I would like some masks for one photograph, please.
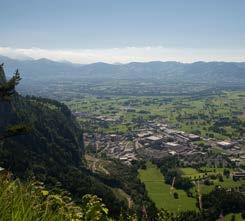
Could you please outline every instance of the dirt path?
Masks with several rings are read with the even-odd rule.
[[[124,196],[127,200],[128,203],[128,207],[131,208],[133,204],[133,201],[130,196],[121,189],[118,189],[118,190],[122,196]]]
[[[85,155],[86,161],[87,159],[89,169],[93,171],[94,172],[102,172],[106,174],[106,175],[110,175],[110,173],[105,167],[104,169],[103,162],[103,161],[90,155]]]

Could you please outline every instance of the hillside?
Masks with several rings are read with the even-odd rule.
[[[118,64],[96,63],[85,65],[73,64],[71,63],[57,62],[46,59],[32,60],[26,60],[22,61],[8,58],[0,55],[0,61],[5,63],[7,67],[7,73],[11,73],[18,67],[23,74],[24,72],[23,78],[31,80],[38,80],[61,79],[95,79],[99,78],[104,79],[110,78],[115,79],[162,79],[166,81],[173,81],[178,80],[194,82],[210,82],[217,81],[217,83],[226,82],[226,83],[233,82],[239,83],[245,81],[245,63],[225,62],[200,62],[190,63],[168,62],[152,61],[154,62],[134,62],[126,64]]]
[[[50,98],[61,101],[79,98],[85,95],[108,96],[114,95],[133,96],[149,96],[190,95],[195,94],[199,96],[211,94],[215,91],[230,90],[243,90],[245,83],[245,63],[225,62],[200,62],[190,63],[168,62],[152,61],[154,62],[134,62],[126,64],[109,64],[100,62],[86,65],[75,64],[64,62],[56,62],[45,59],[33,60],[26,60],[22,61],[0,56],[0,62],[5,62],[7,75],[8,79],[17,67],[22,74],[23,82],[16,90],[25,95],[32,95]]]
[[[29,96],[23,97],[15,92],[9,101],[0,100],[1,104],[0,107],[0,121],[4,123],[2,129],[1,133],[6,129],[15,124],[26,124],[30,129],[26,132],[2,139],[0,136],[0,166],[12,172],[14,177],[24,180],[36,179],[44,183],[46,187],[50,189],[60,189],[68,191],[72,195],[72,199],[79,204],[83,196],[87,194],[94,194],[101,198],[105,204],[110,210],[110,215],[116,217],[120,214],[120,211],[127,211],[129,210],[126,196],[131,196],[134,202],[133,207],[133,211],[140,213],[143,202],[146,208],[155,216],[155,207],[146,194],[144,186],[137,177],[137,167],[130,168],[119,162],[114,162],[110,168],[110,174],[95,173],[89,169],[86,162],[83,138],[83,134],[77,122],[66,105],[53,100],[37,97]],[[4,77],[4,71],[1,67],[1,76]],[[118,188],[122,194],[118,194]]]
[[[13,172],[22,176],[26,175],[26,170],[34,171],[45,162],[44,168],[52,168],[54,158],[60,159],[59,164],[67,164],[73,166],[78,166],[82,165],[83,149],[83,136],[79,126],[66,106],[55,101],[40,98],[30,97],[24,97],[20,96],[15,92],[12,97],[5,99],[1,96],[1,128],[6,129],[15,124],[24,123],[30,125],[31,129],[29,132],[24,135],[16,137],[12,139],[7,139],[3,140],[2,149],[1,148],[2,154],[0,157],[2,164],[5,168],[10,168]],[[1,65],[0,74],[1,78],[6,79],[3,68]],[[7,81],[3,80],[1,86]],[[54,156],[58,153],[59,156]]]
[[[3,175],[0,175],[0,221],[34,221],[38,220],[47,221],[69,221],[74,220],[78,221],[87,220],[100,220],[109,221],[108,215],[108,210],[102,202],[101,199],[96,196],[87,194],[82,199],[82,204],[78,205],[72,201],[69,195],[65,192],[50,192],[39,182],[35,181],[24,183],[17,179],[13,180],[7,178]]]
[[[81,130],[69,110],[66,106],[55,101],[40,98],[30,97],[22,97],[15,93],[10,102],[1,100],[0,111],[1,133],[7,128],[12,125],[22,123],[30,125],[30,131],[23,135],[16,134],[16,136],[0,140],[0,166],[12,172],[14,177],[18,177],[24,180],[30,179],[34,177],[40,181],[44,182],[47,187],[51,188],[58,187],[69,191],[72,195],[74,199],[80,201],[82,196],[89,193],[99,195],[106,204],[114,215],[118,214],[123,206],[120,201],[116,198],[111,189],[93,175],[90,171],[85,168],[84,162],[84,152],[83,135]],[[4,73],[1,67],[1,76],[3,77]]]
[[[6,94],[6,88],[3,86],[6,82],[6,77],[3,68],[2,64],[0,67],[0,104],[0,136],[6,132],[6,128],[11,125],[12,121],[14,121],[16,120],[16,116],[13,112],[13,110],[10,102],[6,99],[5,100]]]

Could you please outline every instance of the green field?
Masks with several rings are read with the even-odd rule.
[[[173,212],[189,210],[196,210],[196,200],[193,198],[188,198],[184,190],[175,190],[171,191],[171,186],[167,184],[164,183],[164,178],[157,166],[152,164],[149,161],[147,164],[147,169],[145,170],[139,170],[139,176],[141,180],[145,185],[148,192],[149,196],[155,203],[158,208],[164,208],[168,210]],[[179,199],[175,199],[173,196],[173,192],[177,192],[179,196]]]
[[[236,181],[236,182],[231,179],[224,179],[224,182],[221,182],[217,180],[214,180],[214,185],[206,186],[208,185],[201,184],[200,187],[200,191],[203,193],[207,193],[211,191],[212,191],[215,186],[220,186],[224,188],[233,188],[238,187],[242,185],[245,185],[245,180]]]
[[[244,128],[243,124],[245,119],[245,114],[244,91],[234,91],[232,92],[224,91],[214,95],[205,97],[175,96],[176,97],[168,96],[140,96],[136,97],[132,96],[118,96],[108,97],[84,96],[83,99],[75,99],[64,102],[72,111],[80,111],[88,113],[91,117],[100,115],[114,118],[115,119],[120,119],[118,123],[108,122],[102,124],[91,120],[88,116],[80,117],[80,120],[85,129],[87,128],[86,123],[91,126],[92,124],[100,131],[107,133],[113,133],[115,132],[124,133],[138,128],[138,123],[155,119],[164,119],[168,123],[183,131],[202,135],[211,138],[215,138],[220,140],[225,139],[239,139],[243,136],[242,132]],[[245,148],[245,144],[241,144],[240,146]],[[127,110],[128,107],[132,110]]]
[[[139,176],[140,180],[144,183],[149,196],[155,203],[158,208],[164,208],[168,210],[173,212],[189,210],[197,210],[195,198],[191,198],[187,196],[185,191],[181,190],[177,190],[175,189],[171,191],[171,186],[164,183],[164,177],[161,173],[159,168],[151,163],[147,161],[147,169],[144,170],[142,169],[139,170]],[[231,179],[224,178],[224,183],[217,180],[213,180],[215,185],[208,185],[200,184],[200,191],[203,193],[207,193],[211,191],[216,185],[221,186],[226,188],[233,187],[237,187],[245,184],[245,180],[236,181],[236,182]],[[192,168],[182,168],[181,170],[188,176],[198,176],[199,172]],[[177,192],[179,196],[179,199],[175,199],[173,196],[173,192]],[[223,168],[216,168],[216,173],[221,173],[223,170]],[[192,191],[195,196],[195,186]],[[206,168],[209,170],[214,168]],[[214,173],[213,171],[209,173]]]
[[[195,179],[202,178],[207,175],[214,175],[223,174],[224,168],[209,168],[211,167],[200,168],[204,171],[207,171],[205,172],[200,172],[193,168],[188,167],[186,168],[181,168],[182,173],[183,171],[183,176],[187,177],[191,179]],[[231,168],[230,170],[229,168],[230,172],[232,172]]]
[[[235,214],[235,221],[243,221],[244,219],[242,217],[241,213],[239,214]],[[224,221],[231,221],[232,215],[234,214],[228,214],[230,215],[226,215],[224,218]],[[218,221],[222,221],[220,218]]]
[[[245,180],[233,181],[232,178],[225,178],[224,176],[224,181],[222,182],[216,179],[215,180],[211,180],[215,183],[212,185],[208,185],[200,184],[200,191],[203,193],[208,193],[213,190],[214,187],[216,186],[220,186],[226,188],[231,188],[238,187],[242,185],[245,185]],[[201,178],[205,176],[205,173],[198,172],[197,170],[193,168],[188,167],[186,168],[181,168],[182,173],[183,172],[184,176],[188,177],[192,179],[199,178],[199,177]],[[207,171],[207,175],[218,174],[223,174],[224,168],[211,168],[205,167],[207,168],[202,168],[202,169]],[[195,189],[193,188],[192,192],[195,193]],[[231,172],[232,172],[231,168],[230,171]]]

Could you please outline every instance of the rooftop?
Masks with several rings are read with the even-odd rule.
[[[217,142],[218,145],[223,146],[230,146],[232,144],[229,142],[225,141],[224,141]]]
[[[179,144],[178,143],[170,142],[165,143],[170,146],[177,147],[175,146],[179,146]]]
[[[147,137],[147,140],[153,141],[157,141],[162,139],[162,137],[154,136],[149,136],[151,137]]]
[[[154,134],[150,131],[146,131],[148,132],[143,132],[136,135],[141,138]]]
[[[4,168],[0,167],[0,171],[6,170]]]
[[[189,134],[189,138],[194,139],[200,138],[200,136],[198,135],[193,134]]]

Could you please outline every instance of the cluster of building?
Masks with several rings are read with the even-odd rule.
[[[107,116],[103,115],[95,116],[91,115],[91,113],[87,112],[75,111],[71,113],[74,115],[72,116],[79,117],[86,117],[92,120],[96,120],[100,122],[118,122],[119,119],[115,117]]]
[[[105,154],[110,157],[118,159],[128,165],[131,165],[132,161],[137,160],[137,155],[135,151],[135,146],[133,141],[129,139],[129,137],[125,135],[126,136],[114,134],[97,134],[92,137],[86,134],[85,133],[84,139],[85,137],[85,141],[89,141],[91,145],[96,147],[96,153]]]
[[[97,148],[97,152],[103,153],[112,158],[116,158],[129,165],[134,161],[139,159],[142,155],[155,158],[159,157],[160,158],[167,155],[176,155],[182,158],[182,159],[197,159],[197,162],[193,160],[193,164],[198,163],[198,159],[199,159],[207,155],[207,149],[216,148],[220,148],[225,155],[233,162],[237,165],[239,165],[241,160],[245,160],[245,152],[239,147],[237,142],[223,141],[218,142],[213,139],[206,139],[196,134],[187,133],[176,129],[172,126],[163,121],[157,120],[151,121],[144,122],[143,128],[123,134],[96,134],[93,139],[89,139]],[[115,123],[120,120],[115,118],[101,115],[96,117],[96,120]],[[198,144],[205,143],[205,148]],[[194,142],[196,141],[204,141],[202,142]],[[183,163],[188,163],[188,161]]]
[[[216,146],[220,147],[224,152],[225,155],[229,157],[229,159],[233,162],[238,166],[240,165],[241,161],[244,161],[245,159],[245,151],[244,151],[238,146],[238,142],[224,141],[220,141],[216,143]]]
[[[200,151],[197,147],[197,145],[193,144],[193,141],[197,141],[203,139],[199,136],[194,134],[188,134],[182,131],[175,130],[164,123],[160,123],[151,121],[146,123],[145,127],[136,131],[130,132],[123,135],[113,134],[103,134],[105,135],[97,134],[94,138],[94,144],[97,144],[98,147],[97,152],[104,153],[108,156],[116,158],[129,165],[135,160],[139,159],[142,152],[151,152],[151,155],[155,157],[160,157],[163,155],[192,155],[200,153]],[[201,154],[205,154],[205,152],[201,152]]]
[[[162,123],[157,123],[151,122],[150,126],[147,130],[143,130],[138,133],[136,139],[139,144],[143,147],[145,148],[149,148],[162,151],[171,155],[176,155],[174,154],[182,155],[186,155],[195,154],[197,151],[200,152],[192,142],[201,140],[201,137],[199,135],[191,134],[186,133],[182,131],[175,130],[171,128],[166,124]]]

